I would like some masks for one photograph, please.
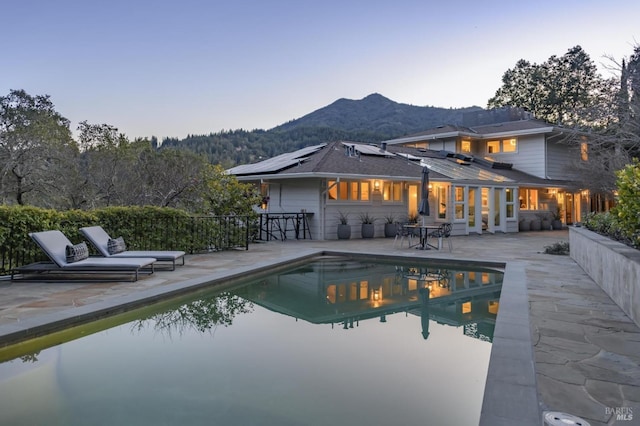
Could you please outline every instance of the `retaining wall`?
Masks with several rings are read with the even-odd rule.
[[[640,251],[583,228],[569,227],[570,256],[611,298],[636,324],[640,327]]]

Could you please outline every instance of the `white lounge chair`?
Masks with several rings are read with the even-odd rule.
[[[177,260],[181,258],[183,266],[185,263],[185,251],[164,251],[160,250],[140,251],[133,251],[127,250],[113,254],[109,252],[109,241],[113,239],[107,233],[101,226],[93,226],[91,227],[84,227],[79,230],[98,251],[103,256],[109,258],[152,257],[163,262],[171,262],[172,266],[171,270],[175,270]]]
[[[120,258],[89,257],[75,261],[67,261],[67,247],[75,247],[60,230],[45,231],[28,234],[48,256],[51,262],[38,262],[12,269],[11,280],[18,279],[26,280],[35,277],[40,280],[56,275],[64,274],[65,279],[70,274],[83,274],[81,280],[90,275],[97,275],[98,280],[113,279],[122,279],[122,275],[131,276],[135,282],[140,272],[153,273],[156,259],[152,257]]]

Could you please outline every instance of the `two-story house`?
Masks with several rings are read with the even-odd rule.
[[[349,214],[355,237],[359,237],[358,217],[364,212],[376,217],[376,236],[381,236],[385,216],[403,220],[417,214],[421,195],[420,182],[423,166],[429,169],[429,216],[421,218],[427,223],[451,222],[454,235],[487,232],[518,232],[519,220],[559,214],[564,225],[578,222],[589,206],[589,194],[574,185],[569,165],[586,154],[585,150],[565,143],[567,133],[564,129],[534,119],[521,110],[505,108],[468,114],[462,126],[441,126],[416,134],[387,141],[377,145],[351,142],[335,142],[305,148],[254,164],[237,166],[228,171],[242,181],[258,184],[266,200],[260,211],[273,213],[306,211],[312,237],[320,239],[335,239],[339,214]]]

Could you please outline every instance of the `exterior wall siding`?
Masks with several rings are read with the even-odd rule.
[[[564,179],[571,178],[571,172],[567,166],[571,164],[579,159],[579,153],[575,148],[562,143],[552,142],[547,142],[547,177],[551,179]]]
[[[319,195],[321,179],[304,179],[302,180],[284,180],[277,182],[270,183],[269,188],[269,195],[270,199],[266,213],[295,213],[299,212],[303,209],[312,214],[308,218],[308,222],[311,232],[312,238],[317,239],[321,230],[321,215]]]
[[[538,177],[545,178],[546,171],[545,152],[545,139],[544,135],[536,135],[532,136],[524,136],[518,138],[518,142],[517,152],[513,153],[486,154],[486,156],[500,162],[512,163],[514,168],[524,172]]]

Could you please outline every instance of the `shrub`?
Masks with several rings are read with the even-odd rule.
[[[571,252],[570,251],[569,243],[565,241],[559,241],[549,246],[545,246],[544,254],[561,255],[567,255]]]
[[[634,159],[633,163],[628,165],[623,169],[617,172],[618,201],[612,212],[615,216],[620,234],[625,238],[629,240],[634,247],[640,247],[640,160]]]

